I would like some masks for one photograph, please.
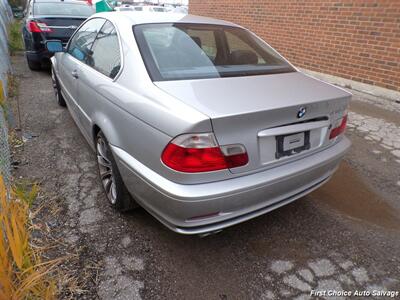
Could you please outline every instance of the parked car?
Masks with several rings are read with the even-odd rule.
[[[95,12],[93,8],[85,1],[63,0],[32,0],[28,3],[22,31],[26,56],[29,68],[33,70],[37,70],[41,69],[42,65],[49,65],[51,54],[45,49],[45,42],[48,40],[59,39],[65,46],[75,30],[84,20]]]
[[[23,8],[20,6],[16,7],[12,7],[12,11],[14,18],[18,19],[22,19],[23,17]]]
[[[134,10],[136,11],[149,12],[168,12],[168,9],[166,7],[158,6],[148,6],[145,5],[141,6],[134,6]]]
[[[164,4],[163,6],[166,10],[166,12],[174,12],[175,7],[172,5]]]
[[[115,11],[134,11],[135,6],[127,5],[129,4],[125,4],[114,8]]]
[[[125,12],[95,14],[77,30],[64,50],[60,42],[47,42],[48,49],[57,52],[52,59],[52,76],[57,100],[60,105],[67,105],[74,120],[96,153],[101,180],[110,205],[119,210],[129,209],[139,204],[170,229],[183,234],[202,234],[216,231],[261,215],[298,199],[319,187],[330,179],[351,143],[344,135],[347,117],[346,112],[351,95],[346,91],[303,74],[266,43],[249,31],[233,23],[190,15]]]
[[[188,13],[188,8],[184,6],[180,6],[173,9],[174,14],[175,13],[189,14]]]

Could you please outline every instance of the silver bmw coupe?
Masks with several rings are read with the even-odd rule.
[[[168,13],[110,12],[93,15],[78,28],[65,48],[56,40],[47,42],[47,49],[55,53],[52,59],[52,77],[56,98],[59,104],[67,107],[84,136],[96,152],[101,181],[110,204],[118,210],[126,210],[140,205],[171,230],[184,234],[206,234],[251,219],[287,204],[309,193],[329,180],[350,146],[350,142],[344,135],[347,118],[347,109],[351,96],[348,92],[303,74],[272,48],[249,30],[229,22],[197,16]]]

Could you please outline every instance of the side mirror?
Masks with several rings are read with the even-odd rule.
[[[49,52],[53,53],[60,52],[64,52],[64,49],[62,44],[61,41],[57,40],[50,40],[46,42],[46,48]]]

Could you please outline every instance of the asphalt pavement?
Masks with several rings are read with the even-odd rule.
[[[55,248],[48,252],[48,257],[71,255],[60,267],[60,272],[67,274],[62,284],[61,298],[90,299],[307,299],[318,291],[400,291],[400,105],[383,99],[379,99],[356,92],[349,113],[349,125],[347,133],[353,143],[352,149],[331,181],[315,192],[287,206],[209,237],[183,236],[169,231],[143,209],[124,214],[113,211],[108,205],[98,178],[95,156],[76,126],[67,110],[56,105],[49,73],[29,71],[23,56],[15,56],[12,64],[20,81],[20,92],[19,96],[22,133],[29,137],[22,148],[14,149],[14,159],[21,163],[13,173],[16,178],[39,182],[41,187],[40,197],[35,205],[44,207],[34,221],[41,227],[47,228],[46,238],[57,241]],[[342,293],[328,299],[344,299],[347,295]]]

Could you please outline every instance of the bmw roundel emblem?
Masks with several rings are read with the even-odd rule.
[[[299,119],[304,117],[306,113],[306,109],[305,107],[301,107],[298,112],[297,114],[297,118],[299,118]]]

